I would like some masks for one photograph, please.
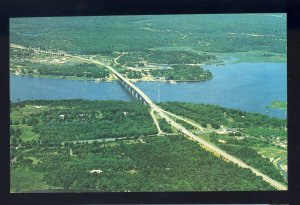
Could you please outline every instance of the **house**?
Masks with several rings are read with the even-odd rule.
[[[103,173],[103,171],[99,169],[97,170],[93,169],[95,170],[91,170],[90,173],[96,173],[100,174],[102,171]]]

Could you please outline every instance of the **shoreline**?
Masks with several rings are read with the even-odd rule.
[[[240,63],[286,63],[287,61],[287,53],[275,53],[268,51],[255,50],[252,50],[248,51],[239,52],[227,53],[213,53],[215,52],[209,53],[214,55],[218,58],[224,62],[221,63],[225,64]],[[227,61],[232,59],[230,58],[234,58],[236,59],[232,62],[225,62]]]
[[[105,79],[93,78],[83,77],[65,76],[59,76],[41,75],[29,75],[23,74],[9,73],[10,76],[15,76],[30,77],[35,78],[54,79],[72,80],[87,81],[94,81],[95,83],[108,82],[108,83],[117,81],[117,79]],[[156,79],[158,80],[137,79],[129,79],[130,81],[134,83],[139,82],[163,82],[171,84],[184,83],[190,83],[203,82],[214,79],[212,78],[208,79],[202,80],[162,80]]]

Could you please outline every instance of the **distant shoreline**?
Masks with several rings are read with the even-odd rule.
[[[114,82],[118,80],[116,79],[103,79],[95,78],[83,77],[65,76],[44,75],[30,75],[22,74],[10,73],[10,75],[28,77],[38,78],[55,79],[74,80],[90,81],[94,81],[95,83],[106,82]],[[141,78],[142,79],[130,79],[131,82],[163,82],[172,84],[181,83],[201,82],[207,81],[212,79],[214,78],[212,78],[205,80],[159,80],[161,79],[153,80],[149,80]]]

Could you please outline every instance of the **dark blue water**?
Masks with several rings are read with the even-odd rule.
[[[225,107],[260,113],[282,118],[286,118],[286,111],[267,108],[274,100],[287,101],[287,74],[286,63],[237,63],[217,67],[213,66],[205,66],[212,71],[214,77],[211,81],[192,83],[184,83],[172,84],[160,82],[139,82],[135,84],[150,97],[154,101],[177,101],[213,104]],[[132,99],[117,81],[110,83],[106,82],[96,83],[92,81],[85,81],[58,79],[54,79],[36,78],[12,75],[10,78],[11,82],[11,99],[14,101],[32,99],[67,99],[78,98],[104,100],[123,100],[128,101]]]

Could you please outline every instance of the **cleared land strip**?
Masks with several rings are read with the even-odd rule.
[[[159,108],[156,104],[154,104],[150,98],[146,95],[137,87],[126,78],[115,70],[113,67],[101,62],[94,60],[85,58],[80,56],[76,56],[68,54],[63,54],[64,56],[68,56],[83,60],[84,61],[88,61],[93,63],[99,65],[103,66],[107,68],[112,72],[113,72],[116,77],[123,81],[139,94],[143,99],[150,107],[152,109],[161,117],[165,119],[171,126],[191,139],[197,142],[202,146],[212,152],[224,158],[225,159],[234,163],[241,167],[247,168],[251,170],[255,175],[262,177],[262,179],[268,183],[272,186],[279,190],[287,190],[286,186],[272,179],[258,170],[245,163],[239,159],[229,154],[215,146],[207,142],[203,139],[195,135],[189,131],[181,125],[177,123],[166,114],[165,114],[163,109]],[[51,54],[56,55],[56,52]]]
[[[158,136],[156,135],[147,135],[142,137],[140,136],[141,137],[134,136],[130,137],[126,137],[110,138],[105,138],[95,139],[79,140],[66,141],[61,143],[61,145],[65,145],[67,143],[88,143],[90,144],[96,142],[113,142],[121,140],[142,140],[143,138],[156,137]],[[165,133],[167,134],[163,134],[168,136],[171,135],[175,135],[177,134]]]

